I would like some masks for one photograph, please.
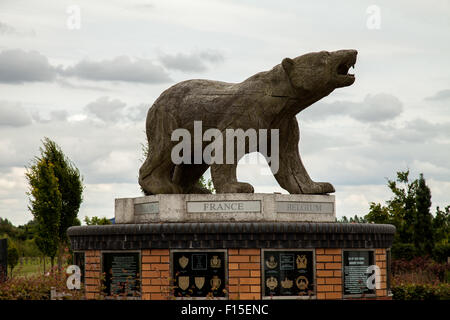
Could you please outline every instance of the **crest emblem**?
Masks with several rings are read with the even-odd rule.
[[[301,290],[305,290],[308,286],[309,281],[308,280],[307,278],[303,276],[299,276],[296,280],[296,284],[299,289]]]
[[[205,277],[195,277],[195,284],[198,289],[202,289],[202,288],[204,285],[205,281]]]
[[[298,269],[306,269],[307,265],[307,260],[306,255],[298,255],[296,260],[297,268]]]
[[[281,281],[281,286],[286,289],[292,288],[293,284],[293,280],[290,280],[286,277],[285,276],[285,280]]]
[[[189,259],[183,255],[178,261],[180,266],[184,269],[188,265],[189,261]]]
[[[275,259],[274,255],[270,256],[269,260],[266,260],[266,264],[269,269],[273,269],[277,267],[278,263]]]
[[[276,278],[272,276],[270,277],[266,280],[266,285],[270,290],[274,290],[278,285],[278,282]]]
[[[220,268],[221,266],[221,259],[216,256],[217,255],[213,256],[210,260],[210,266],[213,268]]]
[[[184,291],[185,290],[189,287],[189,276],[179,276],[178,279],[178,287]]]
[[[213,290],[217,290],[220,287],[221,283],[221,279],[216,275],[210,280],[211,289]]]

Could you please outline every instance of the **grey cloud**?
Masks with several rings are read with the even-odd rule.
[[[50,112],[50,116],[52,121],[66,121],[68,117],[68,112],[65,110],[55,110]]]
[[[441,138],[448,138],[448,134],[450,131],[450,123],[434,123],[421,119],[416,119],[407,122],[402,125],[382,125],[371,128],[371,140],[378,141],[384,143],[429,143]]]
[[[13,35],[11,36],[28,37],[32,37],[36,36],[36,32],[33,29],[29,30],[18,30],[14,27],[6,23],[2,22],[0,22],[0,35],[4,35],[8,36]]]
[[[393,119],[400,115],[403,110],[403,106],[399,99],[392,95],[388,94],[381,93],[374,95],[367,95],[363,102],[356,105],[354,109],[350,111],[350,116],[360,121],[365,122],[380,122]]]
[[[340,101],[329,103],[318,103],[310,107],[301,113],[302,120],[309,121],[313,121],[326,118],[330,116],[347,116],[359,121],[367,123],[371,122],[375,123],[394,119],[402,113],[403,109],[403,105],[399,99],[393,95],[382,93],[372,95],[367,95],[362,102]]]
[[[94,115],[98,118],[106,122],[115,122],[123,117],[123,112],[127,104],[117,99],[111,100],[107,97],[100,97],[95,101],[90,103],[85,107],[88,112]]]
[[[15,83],[34,82],[53,81],[57,74],[57,69],[49,64],[47,57],[35,51],[31,51],[29,52],[18,49],[14,49],[12,50],[7,50],[0,52],[0,83]]]
[[[160,66],[154,64],[151,60],[145,59],[138,59],[132,60],[126,56],[120,56],[110,60],[104,60],[96,62],[85,60],[81,61],[73,66],[65,68],[52,66],[45,56],[35,51],[27,52],[19,49],[0,51],[0,83],[14,83],[54,81],[57,75],[64,77],[71,76],[89,80],[100,81],[116,81],[150,83],[164,83],[172,81],[166,71]],[[61,79],[60,84],[64,86],[75,87],[75,86]],[[85,86],[80,89],[89,89],[100,90],[96,87],[87,87]]]
[[[31,115],[25,111],[22,107],[20,103],[16,102],[0,101],[0,126],[4,126],[19,127],[28,125],[32,123]]]
[[[141,105],[134,106],[127,109],[127,116],[130,120],[138,122],[141,121],[145,121],[146,119],[147,112],[150,107],[150,105],[146,104],[139,104]]]
[[[85,109],[88,113],[105,122],[111,123],[120,121],[121,122],[129,121],[134,122],[140,122],[145,121],[147,112],[150,106],[150,105],[144,103],[134,106],[127,107],[126,103],[118,99],[110,99],[109,97],[103,96],[85,106]]]
[[[218,63],[223,62],[224,58],[222,54],[218,52],[212,51],[201,51],[203,52],[186,54],[184,53],[178,53],[174,55],[166,54],[161,54],[160,59],[161,63],[168,69],[177,70],[185,72],[201,72],[206,71],[209,63]]]
[[[105,92],[107,91],[111,91],[111,90],[104,87],[94,86],[86,85],[74,84],[70,82],[63,79],[58,79],[57,82],[61,87],[70,88],[68,89],[86,90],[101,91]]]
[[[152,83],[164,83],[172,81],[164,69],[160,66],[154,64],[151,60],[145,59],[138,59],[132,60],[126,56],[120,56],[110,60],[94,61],[84,60],[71,67],[66,68],[62,73],[63,75],[76,77],[91,80],[122,81],[129,82]]]
[[[1,22],[0,23],[0,35],[4,35],[15,34],[17,32],[16,29],[9,25],[5,23]]]
[[[424,98],[426,99],[424,100],[435,101],[436,101],[448,99],[450,98],[450,89],[445,89],[447,90],[443,90],[439,91],[432,96]]]

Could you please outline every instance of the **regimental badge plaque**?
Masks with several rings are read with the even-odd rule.
[[[314,270],[313,251],[279,251],[265,250],[263,254],[263,263],[265,284],[263,292],[264,296],[302,296],[315,295]]]
[[[215,251],[207,252],[209,251],[175,251],[172,257],[172,278],[175,279],[174,288],[174,293],[175,297],[205,297],[209,296],[216,297],[226,297],[225,284],[225,268],[226,264],[225,257],[225,252]]]

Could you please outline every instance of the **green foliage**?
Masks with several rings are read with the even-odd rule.
[[[418,251],[419,255],[431,254],[434,246],[433,236],[432,223],[433,218],[430,212],[431,202],[431,192],[429,188],[426,184],[422,174],[421,173],[418,181],[415,199],[416,201],[415,205],[416,207],[413,225],[414,232],[413,237],[414,243]]]
[[[203,188],[208,190],[212,193],[214,194],[215,193],[215,189],[213,185],[213,183],[211,179],[206,180],[204,177],[205,176],[202,176],[197,183],[200,188]]]
[[[365,217],[367,221],[379,224],[389,224],[393,223],[391,219],[390,213],[388,208],[379,204],[371,202],[369,212]]]
[[[396,300],[450,300],[450,284],[446,283],[442,283],[435,286],[428,284],[404,284],[396,286],[391,289],[393,294],[393,299]]]
[[[433,259],[438,262],[447,262],[448,257],[450,257],[450,243],[439,243],[435,245],[432,252]]]
[[[59,146],[53,141],[47,138],[45,138],[43,142],[44,148],[41,148],[41,154],[48,162],[53,164],[54,174],[58,182],[58,189],[61,194],[61,209],[59,225],[59,238],[62,243],[68,243],[67,233],[66,232],[69,227],[75,225],[79,208],[82,201],[82,193],[83,191],[82,178],[79,171],[71,161],[64,154]]]
[[[436,209],[436,214],[433,220],[432,224],[434,232],[434,239],[436,243],[441,244],[449,243],[450,233],[450,206],[448,206],[442,211],[438,206]]]
[[[67,228],[73,225],[81,224],[77,218],[78,211],[82,200],[82,179],[78,170],[64,154],[58,145],[46,137],[43,142],[43,148],[40,148],[41,157],[36,157],[27,171],[26,175],[29,185],[30,204],[29,209],[32,213],[35,219],[36,225],[36,233],[35,242],[38,248],[46,255],[52,258],[52,262],[59,248],[59,256],[61,256],[63,247],[68,241],[66,233]]]
[[[16,236],[17,232],[17,230],[16,229],[8,219],[4,219],[0,217],[0,234],[4,234],[8,236],[9,237],[13,238]]]
[[[15,245],[9,238],[8,240],[7,259],[8,266],[10,267],[11,273],[12,275],[13,270],[18,263],[19,259],[19,253],[16,246]]]
[[[394,242],[391,249],[392,258],[395,259],[399,259],[410,260],[417,256],[417,251],[415,245],[411,243],[406,243]]]
[[[356,214],[354,217],[350,217],[350,219],[349,219],[345,216],[341,217],[340,219],[336,219],[336,222],[343,223],[366,223],[368,222],[366,218],[367,217],[358,217]]]
[[[432,255],[434,246],[439,243],[448,243],[450,228],[449,207],[444,211],[437,209],[436,217],[434,219],[430,211],[431,203],[431,192],[422,174],[415,181],[410,181],[409,176],[409,170],[402,172],[397,172],[397,180],[388,180],[388,186],[394,195],[390,200],[386,201],[386,205],[382,205],[378,203],[371,203],[369,212],[365,217],[368,222],[392,224],[396,227],[396,232],[392,252],[394,258],[399,258],[410,259],[415,256]]]
[[[108,225],[112,224],[110,220],[104,217],[102,218],[98,218],[100,217],[95,216],[91,218],[90,218],[86,216],[84,219],[84,221],[86,224],[87,225]]]
[[[38,223],[38,228],[36,238],[36,243],[39,249],[46,255],[52,258],[56,256],[59,240],[59,235],[60,219],[62,207],[62,198],[61,193],[58,188],[58,180],[54,173],[54,166],[51,162],[44,158],[37,158],[26,174],[30,187],[29,195],[31,196],[29,209],[32,213]]]

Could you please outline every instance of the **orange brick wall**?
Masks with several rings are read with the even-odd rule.
[[[169,249],[150,249],[148,250],[142,250],[141,255],[142,266],[141,268],[142,276],[141,274],[142,282],[142,300],[164,300],[169,298],[170,294],[170,283],[169,260]]]
[[[235,300],[258,300],[262,298],[261,267],[261,249],[228,249],[228,299]],[[149,249],[141,251],[141,287],[143,300],[160,300],[173,298],[171,290],[172,284],[169,265],[170,249]],[[316,269],[316,291],[317,299],[342,299],[342,249],[315,249]],[[85,290],[87,299],[100,299],[101,287],[101,250],[90,250],[85,252]],[[388,299],[387,284],[386,249],[375,249],[375,263],[380,269],[381,280],[380,289],[376,290],[377,299]]]
[[[385,297],[388,295],[387,292],[387,279],[386,250],[384,249],[376,249],[375,252],[375,263],[380,269],[380,274],[381,278],[380,289],[377,289],[376,292],[377,297]]]
[[[257,300],[261,299],[261,249],[228,249],[228,262],[229,288],[228,286],[230,300]]]
[[[316,249],[316,289],[317,299],[342,299],[342,249]]]
[[[85,285],[86,299],[98,299],[101,289],[101,252],[98,250],[90,250],[85,252]]]

